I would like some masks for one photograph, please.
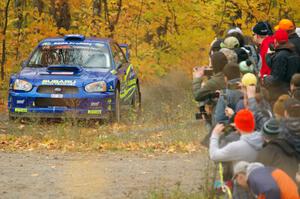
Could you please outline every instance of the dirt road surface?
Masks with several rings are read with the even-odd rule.
[[[0,152],[0,194],[2,199],[37,198],[97,198],[102,199],[147,198],[149,191],[157,189],[174,189],[179,183],[181,189],[188,192],[197,191],[203,182],[203,178],[205,175],[205,163],[207,160],[206,154],[197,153],[193,154],[168,154],[152,155],[125,153],[88,154],[76,153],[70,153],[66,154],[58,153],[12,153]]]

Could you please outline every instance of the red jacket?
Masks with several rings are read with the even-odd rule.
[[[267,36],[263,41],[260,47],[260,54],[262,61],[262,66],[260,72],[260,77],[263,78],[265,74],[266,75],[270,75],[271,71],[270,67],[267,65],[266,60],[266,55],[268,51],[269,45],[272,43],[274,43],[274,37],[272,36]]]

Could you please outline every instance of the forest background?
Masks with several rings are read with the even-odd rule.
[[[163,76],[173,70],[183,70],[189,73],[194,65],[205,65],[208,61],[207,56],[210,42],[216,37],[222,37],[230,27],[237,26],[241,28],[245,34],[251,35],[251,30],[255,23],[261,20],[268,20],[273,26],[282,18],[291,18],[299,25],[300,21],[300,0],[0,0],[0,41],[1,81],[7,81],[10,74],[20,70],[22,61],[26,60],[33,49],[43,38],[61,36],[71,33],[76,33],[94,37],[112,37],[119,43],[128,43],[131,50],[131,60],[139,70],[141,79],[145,81],[152,81],[156,78]],[[4,86],[8,84],[0,84]]]

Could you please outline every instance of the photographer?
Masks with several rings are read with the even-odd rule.
[[[205,67],[195,67],[193,70],[193,92],[195,100],[199,102],[202,101],[209,99],[210,95],[216,91],[217,90],[221,90],[225,88],[224,76],[222,72],[222,71],[224,67],[228,62],[225,55],[221,52],[215,52],[211,57],[211,61],[213,72],[213,74],[208,81],[204,83],[205,75]]]
[[[253,162],[256,158],[258,151],[262,148],[263,140],[262,136],[260,132],[254,132],[255,126],[254,116],[252,112],[246,109],[243,109],[236,114],[234,121],[234,123],[238,133],[241,135],[239,140],[229,143],[225,146],[221,148],[220,143],[221,136],[224,135],[224,128],[225,128],[224,124],[217,124],[213,130],[210,140],[209,153],[211,160],[219,162],[235,163],[238,161],[248,161]],[[250,198],[247,194],[247,191],[242,190],[241,188],[234,184],[233,198],[241,198],[245,199]]]
[[[217,124],[221,122],[230,123],[229,119],[233,115],[228,111],[229,109],[228,108],[235,110],[236,105],[238,102],[243,96],[243,94],[240,89],[239,83],[241,79],[240,78],[240,70],[238,65],[234,63],[229,63],[224,67],[223,71],[226,88],[223,93],[219,98],[216,107],[214,114],[214,120]]]

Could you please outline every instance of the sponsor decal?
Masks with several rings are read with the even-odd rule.
[[[15,108],[15,112],[20,113],[27,113],[28,112],[27,108]]]
[[[103,110],[88,110],[88,114],[93,115],[101,115],[102,111]]]
[[[63,98],[63,94],[51,94],[51,98],[59,99]]]
[[[53,85],[68,86],[75,86],[76,84],[76,80],[43,80],[42,83],[42,85]]]
[[[25,102],[25,100],[17,100],[17,104],[24,104]]]

